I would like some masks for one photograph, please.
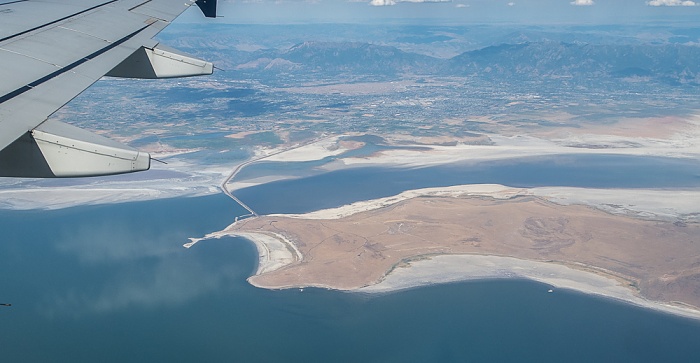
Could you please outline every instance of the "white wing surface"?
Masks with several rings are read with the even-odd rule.
[[[146,170],[150,167],[150,155],[84,130],[53,120],[47,121],[48,117],[103,76],[138,78],[170,78],[212,74],[212,64],[160,45],[152,38],[189,7],[196,4],[207,17],[216,17],[216,0],[0,0],[0,176],[25,177],[69,177],[107,175]]]

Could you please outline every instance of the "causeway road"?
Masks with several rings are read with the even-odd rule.
[[[233,170],[220,185],[220,189],[229,197],[235,201],[250,213],[240,217],[253,216],[259,216],[256,212],[238,198],[232,194],[232,192],[228,189],[227,185],[244,167],[269,157],[293,150],[319,142],[334,136],[326,136],[293,146],[292,147],[280,150],[248,160],[236,166]]]

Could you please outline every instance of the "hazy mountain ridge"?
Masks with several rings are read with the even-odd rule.
[[[240,63],[235,65],[237,70],[251,73],[303,71],[326,74],[341,74],[396,76],[408,74],[446,76],[476,76],[494,78],[531,80],[545,77],[582,79],[599,78],[613,79],[632,77],[641,77],[645,80],[675,85],[700,85],[700,46],[675,44],[653,45],[599,45],[583,43],[569,43],[549,41],[512,44],[501,44],[463,53],[450,59],[442,59],[404,51],[396,47],[358,42],[321,42],[309,41],[282,50],[272,49],[260,50],[246,54],[236,51]]]
[[[282,50],[265,50],[254,52],[251,60],[237,66],[237,69],[249,69],[271,71],[288,71],[291,65],[295,65],[294,69],[303,69],[310,72],[370,74],[393,75],[401,73],[434,73],[443,60],[437,58],[403,51],[395,47],[358,42],[327,42],[309,41],[295,45],[288,49]],[[282,67],[275,66],[275,63],[285,65]]]
[[[547,42],[508,44],[498,45],[464,53],[449,60],[444,72],[457,75],[476,74],[487,74],[505,76],[520,76],[528,78],[545,76],[568,77],[615,77],[642,76],[666,82],[700,85],[700,65],[697,61],[700,57],[700,47],[692,45],[669,44],[659,45],[598,45],[579,43]]]
[[[219,24],[212,28],[199,25],[181,25],[170,27],[162,37],[167,44],[215,62],[222,69],[234,70],[227,77],[273,82],[285,77],[291,84],[316,77],[329,78],[347,76],[346,80],[392,80],[409,75],[432,76],[480,77],[486,80],[498,82],[541,81],[564,78],[582,82],[603,80],[611,86],[622,81],[649,82],[671,86],[688,85],[694,87],[700,84],[700,28],[658,24],[631,25],[559,26],[492,26],[480,25],[458,26],[422,26],[329,24],[287,25],[241,25]],[[207,37],[198,36],[207,31]]]

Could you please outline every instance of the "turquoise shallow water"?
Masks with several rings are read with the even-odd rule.
[[[190,238],[227,226],[232,215],[242,212],[223,195],[98,206],[79,207],[56,211],[0,211],[0,301],[14,304],[0,309],[0,362],[65,362],[88,361],[113,362],[272,361],[295,362],[322,361],[355,362],[457,361],[618,362],[690,362],[700,356],[700,322],[645,310],[612,301],[561,290],[548,294],[546,285],[522,280],[491,280],[431,286],[396,293],[371,296],[318,289],[271,291],[254,288],[244,280],[255,270],[256,249],[245,240],[228,238],[203,242],[188,250],[180,246]]]

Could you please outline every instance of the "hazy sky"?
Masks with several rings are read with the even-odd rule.
[[[450,1],[428,0],[229,0],[219,0],[219,12],[223,17],[219,22],[236,23],[347,23],[412,23],[455,24],[506,22],[544,24],[564,23],[569,24],[607,24],[652,22],[663,21],[700,23],[700,0],[691,1],[685,0],[458,0]],[[195,11],[190,11],[183,15],[180,22],[199,22],[201,19]]]

